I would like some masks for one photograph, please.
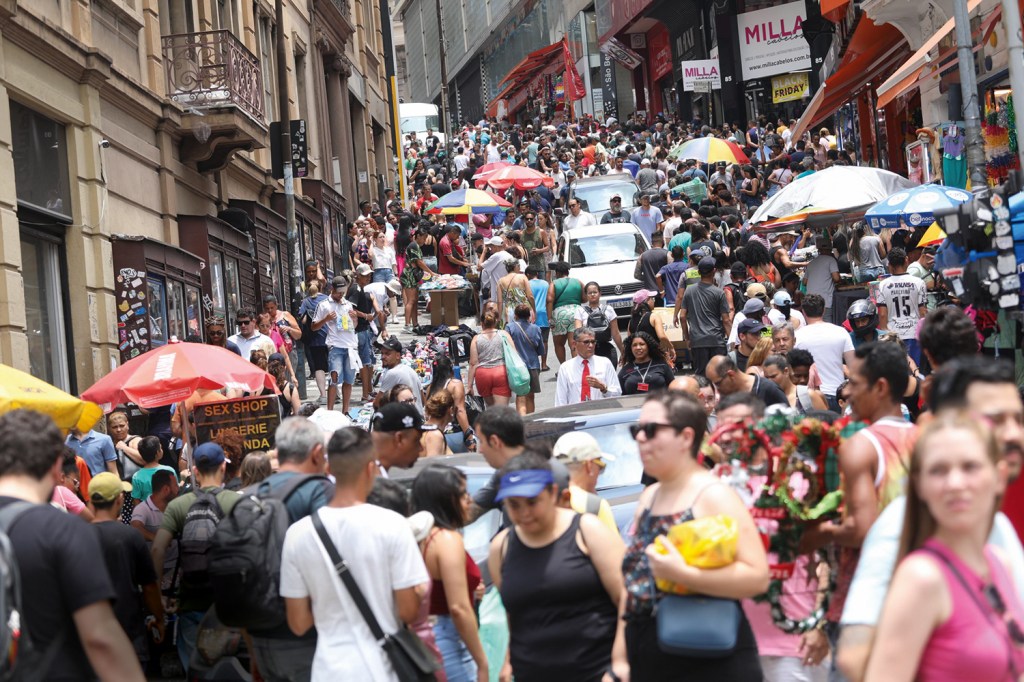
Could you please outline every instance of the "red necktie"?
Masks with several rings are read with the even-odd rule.
[[[581,401],[590,401],[590,387],[587,382],[588,378],[590,377],[590,373],[587,359],[582,359],[583,367],[581,379]]]

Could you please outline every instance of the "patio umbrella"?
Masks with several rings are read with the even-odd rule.
[[[474,179],[478,179],[513,164],[509,161],[500,161],[486,164],[477,169],[475,173],[472,177]]]
[[[800,228],[806,225],[811,228],[818,229],[829,227],[845,220],[859,219],[864,216],[861,210],[839,211],[814,207],[807,207],[793,214],[749,226],[751,231],[758,234],[768,233],[786,229]]]
[[[511,204],[507,201],[490,192],[478,189],[463,189],[451,192],[441,197],[427,207],[426,212],[430,214],[457,215],[488,213],[501,213],[511,208]]]
[[[277,392],[275,378],[257,366],[225,348],[199,343],[178,343],[172,342],[134,358],[108,374],[83,393],[83,398],[95,402],[108,412],[119,404],[133,402],[143,408],[153,408],[172,404],[187,399],[198,389],[212,389],[228,388],[256,393],[267,387]]]
[[[97,405],[69,394],[31,375],[6,365],[0,363],[0,414],[19,409],[27,409],[42,413],[51,417],[59,428],[66,431],[73,427],[83,432],[88,431],[99,419],[103,413],[102,409]]]
[[[877,230],[905,225],[912,227],[931,225],[935,220],[933,213],[936,209],[947,209],[970,201],[972,197],[970,193],[962,189],[934,184],[926,184],[896,193],[877,203],[866,212],[865,217],[873,229]]]
[[[704,163],[715,163],[721,161],[729,163],[736,163],[749,164],[750,160],[743,151],[732,141],[711,137],[702,137],[682,143],[674,147],[668,154],[668,159],[692,159]]]
[[[920,248],[941,244],[947,237],[946,233],[939,227],[938,223],[933,222],[926,230],[915,245]]]
[[[847,213],[857,210],[865,211],[873,205],[899,191],[913,188],[914,184],[906,178],[885,170],[868,167],[844,166],[834,166],[793,181],[761,205],[750,219],[752,226],[772,219],[791,215],[809,206]]]
[[[514,165],[509,165],[475,181],[476,188],[481,188],[489,186],[498,191],[504,191],[511,187],[520,190],[534,189],[542,185],[553,188],[554,184],[553,178],[531,168]]]

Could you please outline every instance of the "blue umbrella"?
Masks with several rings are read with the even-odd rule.
[[[907,226],[914,228],[932,224],[934,220],[933,211],[940,208],[950,208],[970,201],[972,197],[970,193],[962,189],[934,184],[928,184],[897,192],[871,207],[865,214],[865,219],[874,230]]]

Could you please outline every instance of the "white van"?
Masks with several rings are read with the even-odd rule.
[[[418,140],[424,140],[427,135],[427,128],[431,129],[438,138],[442,147],[445,145],[445,135],[439,131],[440,123],[440,115],[438,106],[428,103],[399,103],[399,109],[400,127],[402,135],[402,145],[404,150],[407,146],[409,133],[415,133]]]

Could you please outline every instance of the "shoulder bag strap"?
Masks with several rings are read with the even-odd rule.
[[[329,536],[317,511],[311,515],[313,525],[321,542],[325,548],[336,572],[349,593],[368,626],[374,638],[379,642],[383,642],[386,638],[377,620],[358,585],[352,576],[349,568]]]

